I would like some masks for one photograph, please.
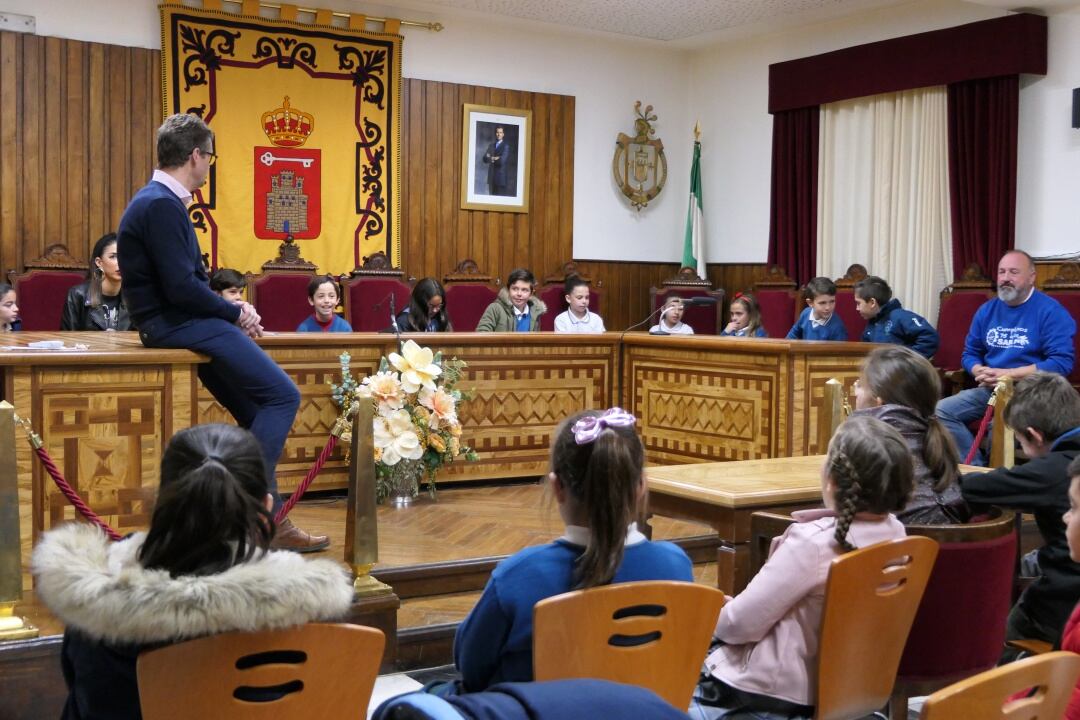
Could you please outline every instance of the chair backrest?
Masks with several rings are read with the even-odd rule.
[[[908,681],[967,676],[995,666],[1000,656],[1010,604],[1017,543],[1015,515],[1012,511],[997,511],[996,517],[985,521],[965,524],[921,526],[908,525],[908,534],[928,537],[938,542],[939,551],[900,661],[897,676]]]
[[[383,652],[385,637],[378,629],[344,624],[311,624],[292,629],[251,633],[232,632],[186,641],[141,654],[137,662],[137,673],[142,715],[145,720],[176,720],[192,718],[230,718],[236,720],[280,720],[316,718],[364,718]]]
[[[817,720],[849,720],[867,715],[885,706],[891,695],[898,665],[908,634],[937,554],[937,543],[929,538],[914,536],[875,544],[846,553],[832,561],[826,585],[820,640],[816,713]]]
[[[647,581],[611,585],[566,593],[538,602],[534,609],[534,637],[533,642],[534,676],[537,681],[576,678],[597,678],[649,688],[677,708],[684,709],[688,706],[723,600],[723,594],[717,589],[697,584],[669,581]]]
[[[25,331],[55,331],[60,329],[62,312],[70,288],[86,280],[85,272],[74,271],[33,269],[21,274],[13,274],[8,277],[15,291],[20,312],[21,329]]]
[[[579,268],[575,262],[571,261],[564,264],[555,272],[545,278],[542,287],[538,289],[537,296],[547,305],[547,312],[540,317],[539,327],[540,331],[553,331],[555,318],[570,307],[565,300],[565,279],[572,274],[577,275],[589,284],[590,298],[589,311],[602,317],[601,305],[602,293],[600,282],[595,283]]]
[[[985,277],[977,264],[972,264],[965,271],[962,277],[941,291],[938,317],[936,326],[941,339],[939,347],[932,360],[934,366],[944,371],[959,369],[965,341],[975,313],[981,305],[994,296],[993,283]]]
[[[662,282],[661,287],[650,287],[651,308],[655,314],[661,309],[669,297],[680,297],[686,299],[696,297],[709,297],[716,301],[714,305],[692,306],[686,308],[681,322],[693,327],[695,334],[718,335],[723,330],[725,309],[724,300],[725,294],[723,289],[714,290],[708,281],[697,276],[694,268],[684,267],[674,276]],[[652,324],[657,324],[655,318]]]
[[[1043,290],[1046,294],[1055,299],[1062,304],[1074,319],[1080,317],[1080,263],[1074,262],[1069,262],[1062,265],[1056,276],[1044,283]],[[1080,362],[1075,362],[1072,373],[1068,377],[1071,384],[1080,390]],[[1080,331],[1074,335],[1074,357],[1080,358]]]
[[[307,287],[315,273],[309,270],[265,270],[262,274],[246,274],[249,302],[254,306],[262,318],[262,324],[265,330],[275,332],[293,332],[313,311],[308,301]]]
[[[497,280],[480,269],[476,262],[471,259],[466,259],[459,262],[452,271],[444,276],[443,283],[446,293],[445,302],[449,319],[455,331],[466,332],[474,332],[485,310],[498,296]]]
[[[355,332],[377,332],[392,327],[393,317],[409,306],[412,292],[410,285],[395,277],[357,276],[345,282],[344,288],[346,317]]]
[[[837,291],[835,312],[841,319],[845,326],[849,341],[860,341],[865,330],[867,323],[857,311],[855,302],[854,285],[868,275],[866,268],[860,264],[852,264],[847,270],[844,276],[836,280]]]
[[[784,338],[790,330],[805,306],[797,289],[797,285],[778,265],[768,267],[766,277],[755,282],[753,292],[760,309],[762,324],[770,338]]]
[[[1041,718],[1056,719],[1062,717],[1080,675],[1080,656],[1070,652],[1058,651],[1025,659],[989,670],[951,685],[928,696],[924,702],[920,716],[921,720],[954,720],[958,718],[976,718],[980,720]],[[1033,688],[1034,692],[1028,696],[1016,699],[1009,699],[1018,694]]]

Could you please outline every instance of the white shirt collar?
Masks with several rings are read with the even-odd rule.
[[[571,544],[583,547],[587,547],[590,537],[590,533],[587,527],[572,525],[567,525],[563,536],[559,538]],[[624,545],[629,546],[643,542],[647,539],[638,529],[635,521],[628,526],[626,535],[624,541]]]
[[[516,318],[529,313],[529,306],[527,302],[523,309],[519,310],[515,305],[511,304],[511,307]]]
[[[591,321],[591,313],[587,310],[583,319],[578,319],[571,310],[567,310],[567,314],[571,323],[580,324],[589,324]]]
[[[154,169],[151,180],[163,184],[181,200],[185,207],[191,203],[193,194],[171,175],[159,169]]]

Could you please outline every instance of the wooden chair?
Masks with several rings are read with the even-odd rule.
[[[293,629],[252,633],[232,632],[186,641],[141,654],[137,662],[137,674],[142,714],[145,720],[176,720],[194,718],[229,718],[235,720],[280,720],[318,718],[364,718],[386,641],[381,630],[348,624],[310,624]]]
[[[1045,282],[1042,289],[1048,295],[1062,304],[1074,319],[1080,316],[1080,262],[1069,262],[1063,264],[1055,277]],[[1074,363],[1074,368],[1068,379],[1073,386],[1080,390],[1080,363]],[[1080,357],[1080,331],[1073,337],[1075,357]]]
[[[867,322],[856,310],[854,291],[854,285],[859,281],[866,278],[868,274],[866,267],[860,264],[852,264],[848,268],[844,276],[835,280],[837,291],[835,312],[842,320],[847,331],[849,341],[860,341],[865,330]]]
[[[876,544],[847,553],[832,561],[826,585],[819,649],[815,720],[852,720],[872,713],[885,706],[890,697],[900,658],[937,554],[937,543],[928,538],[915,536]]]
[[[954,720],[958,718],[976,718],[980,720],[1042,718],[1055,720],[1062,717],[1080,675],[1080,656],[1070,652],[1058,651],[1022,660],[984,672],[938,691],[926,698],[920,716],[921,720]],[[1015,699],[1011,697],[1030,688],[1035,688],[1032,696]]]
[[[798,291],[796,284],[780,266],[774,265],[768,268],[765,277],[755,282],[753,292],[760,308],[762,324],[770,338],[785,338],[805,306]]]
[[[961,366],[961,359],[967,334],[976,311],[994,294],[992,282],[984,276],[980,267],[973,262],[964,272],[961,278],[941,291],[938,320],[936,324],[941,340],[939,348],[932,360],[942,378],[943,395],[955,394],[971,381]]]
[[[248,301],[253,305],[262,318],[262,324],[265,330],[275,332],[293,332],[312,312],[307,295],[308,284],[316,273],[316,266],[301,257],[299,247],[290,236],[278,246],[278,256],[264,263],[260,274],[249,273],[245,274]]]
[[[547,305],[547,312],[540,317],[539,330],[544,331],[554,331],[554,318],[569,308],[565,300],[565,280],[571,275],[576,275],[589,284],[590,298],[589,311],[602,317],[601,307],[602,291],[602,281],[593,282],[575,262],[571,261],[561,265],[559,269],[545,278],[542,285],[537,291],[537,296]]]
[[[60,329],[62,313],[69,289],[86,280],[87,264],[76,259],[70,255],[66,246],[62,244],[54,244],[45,248],[43,255],[26,263],[26,271],[22,273],[8,272],[8,281],[15,289],[20,312],[21,329],[25,331],[55,331]]]
[[[696,297],[709,297],[715,299],[715,304],[711,306],[697,306],[687,307],[681,322],[691,326],[696,334],[719,335],[724,326],[724,300],[725,294],[723,289],[713,290],[710,282],[697,276],[695,267],[682,267],[676,275],[663,281],[660,288],[650,287],[651,307],[655,313],[661,309],[669,297],[691,298]]]
[[[385,253],[378,252],[370,256],[365,256],[361,265],[352,271],[352,276],[343,286],[345,316],[355,332],[378,332],[391,327],[395,316],[409,306],[412,288],[410,283],[405,282],[403,270],[392,266]]]
[[[576,678],[595,678],[647,687],[680,710],[688,707],[723,601],[723,594],[717,589],[691,583],[664,581],[648,581],[617,584],[566,593],[538,602],[534,609],[534,676],[537,681]]]
[[[458,263],[452,272],[444,276],[443,282],[446,293],[445,301],[449,318],[455,331],[474,332],[485,310],[498,296],[498,280],[482,271],[474,260],[466,259]]]

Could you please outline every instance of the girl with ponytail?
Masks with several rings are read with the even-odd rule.
[[[745,589],[723,606],[713,636],[718,645],[706,660],[703,678],[695,691],[690,716],[694,718],[752,717],[766,720],[813,717],[818,644],[826,581],[831,561],[845,552],[905,536],[904,527],[893,514],[903,508],[913,487],[910,451],[897,431],[874,417],[853,417],[841,425],[830,443],[821,478],[826,509],[793,512],[795,522],[774,542],[769,559]]]
[[[565,419],[554,432],[551,450],[551,467],[547,479],[566,527],[564,535],[551,543],[527,548],[504,560],[495,569],[477,605],[459,627],[454,644],[454,657],[463,681],[438,692],[479,691],[499,682],[532,680],[532,632],[533,606],[540,600],[575,589],[587,588],[613,583],[649,580],[693,581],[691,563],[685,553],[673,543],[648,541],[635,527],[645,494],[643,446],[634,429],[635,417],[618,407],[603,412],[585,411]]]
[[[266,472],[260,445],[248,431],[229,425],[201,425],[178,432],[164,451],[158,491],[149,529],[112,544],[97,527],[82,522],[68,522],[45,534],[34,550],[32,565],[38,595],[65,625],[61,665],[69,691],[63,718],[140,718],[135,662],[140,651],[200,636],[231,631],[258,631],[344,617],[354,594],[349,576],[330,560],[307,561],[293,552],[268,550],[274,527]]]
[[[873,351],[864,361],[862,373],[856,384],[856,415],[866,415],[879,419],[898,430],[908,446],[912,456],[915,479],[915,489],[908,503],[896,516],[905,524],[943,524],[968,522],[971,514],[959,490],[958,452],[952,437],[934,414],[941,389],[938,371],[922,356],[905,346],[889,345]]]

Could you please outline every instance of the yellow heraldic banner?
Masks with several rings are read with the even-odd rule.
[[[360,264],[363,257],[383,250],[396,266],[400,261],[400,144],[401,36],[350,30],[163,4],[161,8],[164,115],[187,111],[201,116],[215,133],[217,159],[204,186],[195,192],[189,212],[203,251],[209,253],[212,266],[254,271],[276,256],[280,242],[290,235],[296,240],[302,256],[326,273],[346,273]]]

